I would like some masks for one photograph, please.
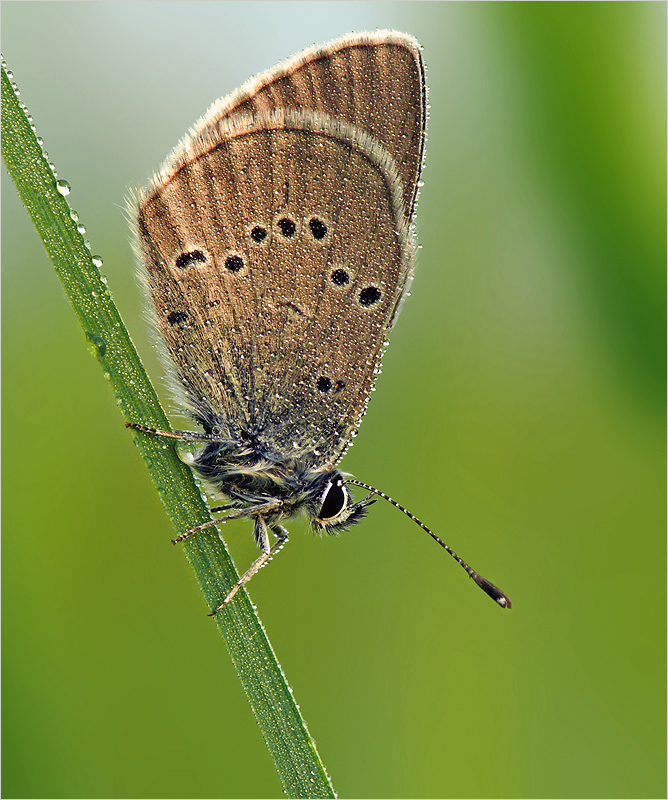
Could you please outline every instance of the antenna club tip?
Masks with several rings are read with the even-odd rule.
[[[500,606],[505,609],[512,609],[512,604],[509,598],[497,587],[489,581],[478,574],[472,571],[470,576],[478,586]]]

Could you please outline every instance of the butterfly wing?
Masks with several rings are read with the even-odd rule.
[[[154,301],[157,321],[189,406],[205,427],[240,441],[250,441],[273,462],[296,456],[316,467],[330,465],[340,458],[361,417],[375,377],[386,336],[410,281],[413,247],[406,223],[404,188],[393,159],[379,143],[349,124],[312,112],[278,111],[230,120],[215,144],[196,142],[172,173],[139,203],[137,230],[149,289]]]
[[[407,220],[412,217],[423,158],[426,120],[426,95],[425,72],[420,47],[413,37],[394,31],[352,34],[320,47],[311,48],[251,80],[240,89],[215,103],[191,133],[194,138],[217,138],[219,130],[231,117],[278,109],[313,110],[350,123],[376,140],[394,158],[403,186],[403,199]]]

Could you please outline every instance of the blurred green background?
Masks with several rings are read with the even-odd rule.
[[[314,539],[297,520],[289,547],[249,588],[337,789],[343,797],[665,797],[666,640],[664,398],[666,7],[664,3],[35,2],[2,4],[2,49],[58,172],[72,184],[71,198],[131,333],[165,399],[156,354],[145,323],[122,204],[129,188],[140,186],[212,101],[292,53],[350,31],[392,27],[415,35],[425,47],[431,105],[427,159],[418,214],[420,253],[416,280],[393,337],[370,409],[343,467],[403,502],[514,601],[513,612],[501,612],[423,532],[388,505],[377,504],[366,521],[339,539]],[[2,182],[3,338],[3,797],[279,797],[282,791],[245,698],[181,553],[168,544],[173,532],[40,242],[4,170]],[[239,568],[256,554],[246,523],[224,529]]]

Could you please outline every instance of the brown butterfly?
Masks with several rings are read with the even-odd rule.
[[[214,614],[288,541],[283,521],[303,510],[315,532],[338,533],[361,519],[377,494],[403,510],[454,556],[478,584],[504,608],[512,604],[501,591],[476,573],[422,523],[385,494],[344,474],[336,467],[356,433],[376,377],[386,341],[411,282],[415,247],[412,226],[425,143],[426,95],[424,67],[418,42],[405,34],[387,31],[351,35],[302,53],[254,79],[213,106],[177,148],[133,207],[138,255],[179,402],[204,431],[170,433],[132,424],[146,433],[203,443],[189,463],[208,486],[229,499],[229,504],[211,510],[228,512],[225,517],[183,533],[178,542],[207,526],[236,518],[251,518],[261,555],[216,608]],[[370,493],[354,502],[348,486],[361,486]]]

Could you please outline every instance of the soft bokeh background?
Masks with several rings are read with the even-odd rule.
[[[251,593],[340,795],[346,797],[665,797],[665,671],[664,360],[666,6],[662,3],[623,3],[36,2],[2,4],[2,50],[81,219],[122,313],[156,383],[161,375],[145,324],[122,207],[128,188],[141,185],[211,101],[296,51],[353,30],[391,27],[413,33],[425,47],[431,106],[427,159],[418,217],[421,252],[413,293],[394,332],[370,409],[344,467],[405,503],[514,600],[513,612],[501,612],[423,532],[389,506],[378,503],[364,523],[337,540],[314,540],[297,521],[289,547],[251,583]],[[3,170],[3,759],[4,797],[280,797],[281,788],[226,652],[202,602],[142,464],[30,222]],[[240,568],[255,556],[247,524],[224,530]]]

